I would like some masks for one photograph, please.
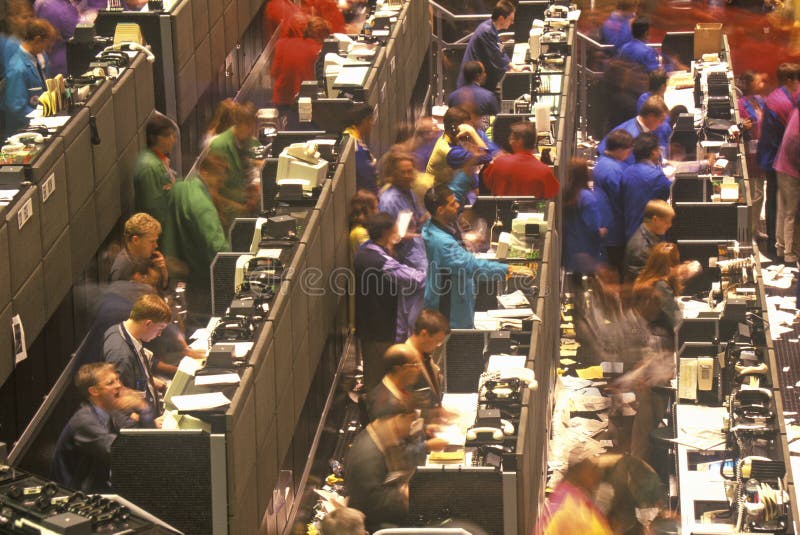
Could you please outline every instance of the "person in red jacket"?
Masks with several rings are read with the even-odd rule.
[[[285,20],[287,21],[294,15],[300,12],[300,8],[290,0],[270,0],[266,5],[264,10],[263,21],[266,38],[269,39],[280,23]]]
[[[303,10],[312,16],[317,16],[326,20],[329,26],[331,33],[346,33],[344,16],[338,6],[336,1],[332,0],[303,0],[302,4]]]
[[[291,115],[293,112],[291,108],[300,89],[303,80],[315,80],[315,62],[320,51],[322,42],[329,34],[328,22],[319,17],[310,17],[301,34],[295,24],[297,17],[302,15],[296,15],[287,27],[293,28],[286,35],[279,38],[275,46],[274,56],[270,69],[273,85],[272,101],[282,113]]]
[[[542,162],[533,155],[536,145],[536,126],[528,121],[512,125],[509,141],[513,153],[498,156],[483,171],[482,180],[485,187],[495,196],[532,196],[549,199],[558,196],[559,184],[551,168]]]

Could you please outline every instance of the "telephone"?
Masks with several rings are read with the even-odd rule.
[[[497,387],[499,382],[514,378],[519,380],[527,384],[528,388],[533,389],[537,388],[538,384],[535,378],[534,371],[528,368],[506,368],[501,370],[490,372],[484,372],[481,377],[484,386],[488,388],[493,389]]]
[[[44,136],[40,133],[36,132],[23,132],[14,135],[8,138],[6,142],[9,144],[17,144],[17,143],[25,145],[38,144],[43,143],[45,140]]]
[[[542,36],[540,41],[542,44],[561,43],[565,43],[567,38],[566,33],[562,31],[555,30],[546,32]]]
[[[529,388],[527,382],[511,376],[511,378],[501,379],[490,381],[491,385],[484,383],[479,390],[479,403],[520,403],[522,399],[524,388]]]
[[[221,342],[232,342],[251,341],[254,334],[254,329],[252,324],[247,318],[228,316],[224,316],[213,330],[210,340],[212,345]]]
[[[466,436],[467,441],[476,441],[480,435],[485,435],[491,433],[492,440],[497,441],[503,440],[504,436],[509,436],[514,434],[514,427],[512,423],[504,419],[500,419],[501,428],[489,427],[472,427],[467,431]]]

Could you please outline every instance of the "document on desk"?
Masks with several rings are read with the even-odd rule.
[[[533,312],[531,308],[514,308],[510,309],[503,309],[489,310],[486,312],[489,317],[500,318],[524,318],[533,317],[534,321],[542,321]]]
[[[675,443],[687,446],[694,449],[701,450],[708,450],[725,443],[725,435],[721,432],[709,429],[682,429],[679,430],[678,437],[669,440]]]
[[[220,374],[206,375],[195,376],[195,385],[200,386],[227,385],[234,385],[240,383],[240,376],[236,373],[224,373]]]
[[[498,303],[505,309],[511,309],[519,307],[527,307],[530,311],[530,303],[528,299],[520,289],[512,293],[497,296]]]
[[[197,394],[177,396],[172,396],[172,402],[179,411],[210,410],[227,406],[230,404],[230,400],[221,392],[214,392],[212,393]]]

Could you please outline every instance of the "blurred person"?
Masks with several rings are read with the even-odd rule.
[[[5,126],[7,134],[12,134],[25,127],[29,124],[28,114],[36,108],[39,97],[46,89],[45,80],[50,77],[49,62],[47,52],[56,38],[57,32],[49,22],[43,19],[34,18],[28,21],[26,29],[22,35],[20,44],[8,61],[6,68],[5,107]]]
[[[263,14],[263,25],[267,40],[271,37],[274,32],[282,22],[291,20],[294,15],[300,13],[300,7],[290,0],[269,0],[266,4]]]
[[[361,343],[365,387],[367,391],[380,382],[382,375],[381,359],[388,346],[403,340],[397,339],[398,325],[408,325],[409,319],[403,315],[409,312],[403,308],[402,296],[415,294],[425,283],[425,272],[400,262],[395,256],[394,246],[400,240],[395,219],[389,214],[381,212],[368,217],[366,224],[370,240],[360,247],[353,260],[355,281],[355,318],[356,332]]]
[[[778,242],[784,245],[784,263],[791,264],[797,263],[797,255],[794,251],[798,250],[795,237],[795,227],[796,213],[800,204],[800,129],[798,112],[799,102],[791,114],[786,126],[781,143],[775,158],[773,167],[777,174],[778,186],[778,208],[776,233]]]
[[[668,76],[666,72],[662,69],[657,69],[649,73],[648,78],[648,90],[640,95],[637,101],[637,112],[639,112],[644,104],[650,96],[656,95],[661,97],[663,99],[666,91]]]
[[[411,425],[418,419],[415,411],[402,414],[397,414],[372,421],[356,436],[345,458],[345,490],[349,498],[349,505],[363,512],[366,516],[366,527],[370,531],[391,527],[396,527],[404,522],[409,511],[408,483],[415,473],[417,464],[421,459],[411,438],[412,432]]]
[[[483,170],[483,185],[495,196],[534,196],[539,198],[550,199],[557,197],[560,185],[550,166],[543,163],[533,154],[536,150],[537,135],[535,125],[528,121],[512,125],[508,142],[512,149],[512,154],[505,154],[498,156]]]
[[[467,205],[473,204],[477,196],[479,189],[478,178],[477,176],[478,168],[473,162],[466,162],[461,168],[456,170],[448,186],[455,196],[460,206],[460,212]],[[462,146],[469,146],[470,141],[461,141]]]
[[[434,185],[448,185],[452,180],[457,170],[474,168],[489,163],[495,155],[499,152],[499,148],[490,140],[481,126],[480,118],[474,114],[472,109],[460,108],[449,108],[445,114],[444,119],[445,131],[435,145],[426,169],[426,173],[432,176]]]
[[[598,506],[607,516],[608,521],[614,533],[632,534],[637,533],[649,533],[652,521],[660,515],[665,504],[666,489],[655,470],[643,460],[628,454],[615,454],[607,453],[597,457],[595,461],[601,472],[601,482],[595,495],[595,500]],[[608,489],[612,492],[602,492]]]
[[[602,473],[592,458],[581,459],[577,454],[571,454],[569,466],[564,476],[547,499],[540,514],[533,535],[565,535],[570,534],[609,535],[613,533],[604,514],[594,502],[593,496],[601,481]]]
[[[227,232],[234,219],[238,217],[246,217],[256,214],[259,201],[255,186],[250,181],[250,172],[253,167],[248,151],[259,143],[254,137],[256,124],[255,107],[250,103],[246,103],[233,110],[233,125],[211,141],[207,155],[217,158],[225,164],[226,170],[224,181],[216,191],[210,191],[220,217],[223,230]]]
[[[84,401],[65,426],[56,442],[51,469],[53,479],[67,487],[87,493],[108,492],[111,488],[111,446],[119,433],[114,418],[124,413],[145,413],[149,410],[145,399],[137,392],[123,386],[112,364],[98,362],[82,365],[75,376],[74,383]]]
[[[631,25],[638,8],[638,0],[618,0],[616,4],[616,8],[603,23],[600,29],[600,35],[602,43],[614,45],[614,53],[618,53],[621,47],[633,39]]]
[[[289,117],[289,129],[295,128],[299,123],[299,118],[293,110],[295,102],[303,81],[316,80],[315,64],[324,40],[331,33],[328,24],[322,17],[312,16],[307,21],[301,33],[291,32],[280,37],[275,45],[274,57],[270,66],[270,75],[273,81],[272,101],[282,114]]]
[[[370,105],[363,103],[355,103],[351,109],[349,119],[349,126],[342,132],[352,137],[356,142],[356,189],[363,189],[377,194],[378,190],[376,161],[366,142],[374,124],[374,109]]]
[[[0,49],[2,56],[3,70],[7,70],[11,59],[17,52],[26,31],[29,22],[34,18],[34,14],[31,4],[28,0],[6,0],[5,32],[2,36],[2,49]]]
[[[149,427],[160,425],[154,419],[162,414],[160,394],[166,390],[166,382],[153,375],[153,353],[144,347],[144,343],[150,342],[160,336],[171,320],[171,310],[162,298],[154,294],[144,294],[134,303],[128,318],[122,322],[109,327],[105,332],[103,346],[103,359],[114,366],[124,386],[138,392],[150,407],[146,420],[137,421],[140,426]]]
[[[67,75],[67,66],[66,43],[72,36],[80,19],[79,11],[71,0],[36,0],[33,5],[36,16],[46,20],[51,23],[57,32],[57,36],[49,52],[50,68],[50,75],[60,74]]]
[[[187,286],[187,297],[190,301],[190,307],[205,313],[210,311],[210,267],[217,253],[231,250],[230,244],[223,229],[220,217],[213,200],[223,186],[227,168],[226,162],[218,157],[209,155],[199,162],[195,174],[175,185],[171,207],[172,211],[166,231],[172,248],[167,253],[185,263]]]
[[[621,129],[629,132],[634,139],[643,133],[655,132],[663,123],[669,113],[663,98],[653,95],[644,102],[636,116],[620,124],[612,129],[612,131]],[[597,149],[597,153],[601,155],[605,153],[607,138],[603,138]],[[632,152],[626,160],[627,165],[636,163],[635,156]]]
[[[222,133],[234,125],[234,121],[235,111],[239,105],[235,100],[228,98],[219,102],[201,143],[201,146],[207,147],[215,137]]]
[[[632,39],[620,47],[618,54],[620,59],[624,60],[641,67],[648,73],[659,69],[660,65],[659,59],[657,54],[653,48],[647,45],[647,39],[649,35],[650,25],[650,18],[643,16],[638,16],[631,25]]]
[[[146,213],[141,212],[133,215],[126,221],[123,227],[123,247],[115,258],[110,271],[109,280],[130,280],[134,259],[143,259],[149,261],[159,272],[161,276],[161,289],[166,288],[168,283],[168,275],[165,257],[158,249],[158,241],[163,228],[160,222],[152,216]]]
[[[681,319],[681,312],[676,299],[681,293],[683,284],[679,268],[681,259],[676,244],[664,242],[654,245],[646,263],[634,282],[633,289],[634,307],[647,323],[650,332],[659,342],[661,352],[655,351],[650,353],[647,358],[631,375],[636,377],[632,382],[638,404],[631,435],[631,454],[636,457],[645,461],[649,461],[650,435],[661,419],[666,409],[666,395],[652,388],[658,385],[667,385],[674,374],[673,354],[675,346],[675,329]]]
[[[425,307],[442,312],[448,318],[452,328],[474,328],[475,278],[480,277],[491,279],[503,278],[512,274],[531,275],[530,269],[518,266],[511,266],[493,261],[478,259],[461,245],[457,239],[455,228],[459,205],[452,192],[445,186],[436,186],[426,193],[425,205],[432,218],[424,224],[422,235],[425,242],[429,264],[425,286]]]
[[[421,354],[423,366],[420,371],[420,379],[416,386],[418,391],[424,391],[428,393],[428,407],[440,407],[443,395],[443,374],[440,368],[433,360],[432,356],[433,352],[444,344],[451,331],[447,317],[439,311],[427,309],[423,309],[416,319],[412,333],[405,343],[416,349]]]
[[[437,140],[441,136],[441,131],[433,117],[427,116],[417,120],[414,133],[410,145],[410,151],[415,155],[415,167],[420,173],[424,173]],[[417,184],[415,184],[415,192],[420,199],[424,197],[424,192],[433,185],[432,181],[428,184],[421,181],[421,177],[418,177]],[[424,188],[421,192],[419,188]]]
[[[646,263],[653,246],[664,241],[666,233],[671,227],[675,214],[674,210],[665,200],[652,200],[647,202],[643,216],[643,221],[628,241],[625,249],[624,264],[624,279],[633,282]]]
[[[601,83],[599,87],[604,104],[604,113],[605,119],[595,131],[594,136],[599,139],[619,125],[637,114],[637,101],[640,95],[648,90],[648,78],[647,74],[637,69],[631,69],[629,63],[616,56],[606,60]]]
[[[397,221],[401,213],[410,213],[410,219],[404,235],[394,246],[395,255],[400,262],[425,273],[428,264],[425,245],[419,233],[429,215],[417,202],[411,189],[416,177],[413,156],[409,153],[394,149],[387,152],[387,170],[390,185],[380,193],[378,208],[380,212],[387,213]],[[417,292],[404,294],[399,297],[398,305],[401,309],[398,317],[396,341],[405,340],[410,333],[414,321],[422,308],[424,299],[423,288],[419,287]]]
[[[607,232],[604,240],[609,264],[621,273],[624,260],[624,253],[626,244],[622,201],[620,191],[623,171],[627,166],[626,161],[632,152],[633,138],[629,132],[620,129],[612,132],[606,137],[605,151],[598,158],[593,169],[593,176],[594,192],[602,218],[601,226],[606,228]]]
[[[361,245],[369,240],[369,235],[365,226],[366,221],[369,216],[378,213],[378,199],[372,192],[365,190],[358,190],[351,199],[350,204],[350,217],[349,215],[350,229],[349,239],[351,254],[354,255]]]
[[[406,413],[417,408],[411,389],[419,380],[421,365],[421,356],[414,347],[404,344],[395,344],[387,349],[381,360],[384,372],[383,379],[369,391],[367,397],[367,410],[369,421],[373,421],[379,418]]]
[[[758,164],[764,171],[766,178],[766,226],[768,237],[768,252],[774,245],[777,257],[784,257],[784,244],[777,239],[777,223],[778,203],[777,199],[778,187],[777,174],[773,166],[788,121],[800,93],[800,65],[792,63],[781,63],[777,70],[777,79],[778,87],[767,96],[760,126],[760,133],[756,151],[756,160]],[[795,254],[789,250],[790,255]]]
[[[449,95],[447,99],[447,105],[451,107],[462,107],[469,106],[475,108],[480,116],[492,116],[497,115],[500,111],[499,103],[497,97],[494,92],[482,87],[487,75],[486,71],[483,65],[480,61],[469,61],[462,64],[462,75],[464,79],[464,85],[458,88]]]
[[[633,146],[633,155],[636,159],[636,163],[627,167],[623,172],[620,189],[625,229],[625,237],[628,241],[642,222],[644,211],[648,201],[655,199],[665,200],[669,199],[672,182],[666,177],[661,166],[661,151],[657,135],[650,133],[645,133],[635,138]]]
[[[157,112],[148,121],[146,125],[146,132],[147,148],[140,153],[135,164],[133,177],[135,198],[135,206],[137,211],[148,213],[160,222],[163,227],[168,216],[171,190],[176,180],[176,173],[170,166],[170,155],[176,144],[178,131],[174,123],[169,118]]]
[[[737,106],[744,128],[743,135],[746,151],[746,159],[752,204],[750,214],[750,224],[752,235],[758,239],[764,239],[768,236],[760,231],[759,226],[760,217],[764,202],[764,171],[757,163],[757,149],[763,115],[766,104],[764,98],[761,94],[765,86],[766,74],[758,73],[748,69],[737,78],[737,87],[741,93],[737,101]]]
[[[578,274],[590,274],[595,272],[605,256],[602,249],[602,241],[608,231],[603,225],[600,207],[594,192],[589,188],[590,174],[587,161],[583,159],[572,158],[569,163],[569,184],[564,193],[564,240],[563,244],[564,266],[568,272]]]
[[[330,33],[346,33],[345,19],[335,0],[302,0],[302,8],[313,18],[319,18],[326,22]]]
[[[457,82],[457,87],[461,87],[467,84],[464,74],[464,66],[471,61],[480,61],[485,68],[486,76],[483,82],[483,87],[493,92],[505,73],[512,68],[510,58],[502,50],[499,33],[512,27],[515,17],[515,4],[507,0],[500,0],[492,10],[491,18],[478,25],[469,40],[462,61],[459,76]]]
[[[120,0],[124,11],[145,11],[149,0]]]
[[[457,144],[457,140],[459,133],[459,128],[461,124],[469,123],[470,118],[469,113],[460,107],[450,107],[445,113],[443,117],[443,122],[444,130],[434,144],[432,151],[426,165],[426,173],[430,178],[427,180],[432,184],[448,184],[452,179],[455,169],[449,165],[448,156],[452,147]],[[461,166],[461,161],[459,163],[456,168]]]
[[[350,507],[339,507],[326,514],[320,523],[319,530],[320,535],[369,535],[365,528],[365,514],[358,510]]]

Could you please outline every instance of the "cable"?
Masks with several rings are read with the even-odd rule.
[[[114,50],[121,51],[123,46],[127,46],[129,49],[138,51],[142,52],[146,55],[148,63],[154,63],[156,58],[154,54],[146,47],[138,43],[130,41],[123,41],[125,42],[116,43],[105,48],[101,53]]]

